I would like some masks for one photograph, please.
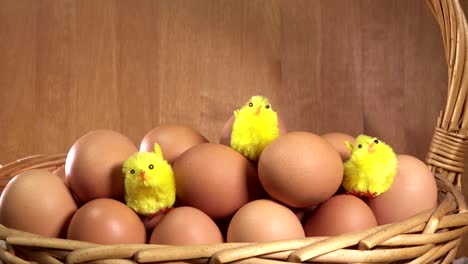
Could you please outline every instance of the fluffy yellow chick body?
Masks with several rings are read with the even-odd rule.
[[[172,207],[175,201],[176,194],[175,187],[175,181],[172,168],[168,162],[164,159],[159,145],[155,144],[155,148],[154,152],[139,152],[135,153],[127,159],[123,165],[123,172],[125,176],[125,200],[127,205],[139,214],[147,216],[153,215],[157,213],[161,210],[168,209]]]
[[[240,109],[235,111],[234,114],[235,119],[233,125],[230,144],[232,148],[251,160],[258,160],[265,147],[279,136],[278,120],[276,112],[272,108],[268,99],[261,96],[254,96]]]
[[[365,135],[361,135],[357,137],[354,146],[346,140],[346,144],[351,151],[350,159],[344,163],[344,176],[342,185],[348,193],[361,196],[374,197],[383,193],[391,187],[397,170],[397,158],[391,147],[383,142],[374,137],[370,137]]]

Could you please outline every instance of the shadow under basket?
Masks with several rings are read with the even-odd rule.
[[[458,0],[427,0],[427,4],[440,26],[448,68],[448,95],[445,110],[440,113],[426,161],[437,181],[440,199],[437,207],[395,224],[383,225],[362,231],[331,237],[310,237],[304,239],[251,244],[247,243],[228,243],[198,246],[125,245],[99,245],[86,242],[43,237],[5,227],[0,224],[0,239],[5,242],[6,248],[0,247],[0,263],[29,263],[20,257],[26,257],[40,263],[189,263],[200,264],[204,263],[217,264],[223,263],[254,264],[278,264],[290,262],[366,263],[450,263],[455,257],[462,238],[468,231],[468,213],[466,203],[461,192],[461,180],[464,162],[464,153],[468,146],[468,115],[467,96],[468,74],[468,25]],[[2,190],[11,178],[23,171],[35,168],[44,168],[52,170],[64,165],[66,154],[31,156],[0,167],[0,189]]]

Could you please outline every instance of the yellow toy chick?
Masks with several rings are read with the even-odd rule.
[[[388,190],[392,184],[397,171],[397,158],[391,147],[383,142],[374,137],[370,137],[365,135],[359,135],[354,145],[347,141],[345,143],[351,152],[350,159],[344,163],[344,176],[342,184],[344,188],[348,193],[359,196],[364,196],[371,198],[378,196]]]
[[[172,168],[164,158],[160,146],[156,143],[154,146],[154,152],[137,152],[130,156],[123,164],[123,172],[125,176],[125,200],[127,205],[140,215],[149,216],[154,216],[163,213],[171,208],[174,204],[176,195],[175,186],[175,181]]]
[[[251,160],[258,160],[265,147],[279,136],[278,120],[276,112],[274,112],[268,99],[261,96],[254,96],[239,110],[234,111],[234,121],[232,131],[230,144],[232,148]]]

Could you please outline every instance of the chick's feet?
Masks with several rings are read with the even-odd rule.
[[[353,191],[348,191],[347,193],[348,195],[352,195],[358,197],[364,196],[363,195],[364,193],[360,191],[352,190]]]
[[[362,197],[368,198],[370,200],[376,197],[377,196],[377,192],[373,192],[367,191],[365,192],[353,190],[353,191],[346,192],[348,193],[346,194],[353,195],[359,198]]]

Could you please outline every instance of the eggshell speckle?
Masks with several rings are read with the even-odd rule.
[[[347,134],[343,133],[339,133],[335,132],[337,133],[328,133],[320,136],[326,140],[337,150],[341,157],[343,162],[348,160],[350,157],[350,153],[351,155],[350,149],[346,146],[345,141],[349,141],[350,143],[354,144],[355,140],[355,138]]]
[[[196,146],[183,153],[176,161],[174,165],[174,174],[176,182],[176,188],[177,196],[182,204],[195,207],[201,210],[214,219],[218,219],[230,216],[238,209],[248,202],[258,197],[260,190],[257,173],[255,167],[243,156],[229,147],[220,144],[204,143]]]
[[[131,154],[138,151],[132,141],[125,136],[117,132],[108,130],[97,130],[88,133],[77,140],[69,151],[66,158],[65,167],[66,178],[69,185],[80,201],[86,202],[98,198],[111,198],[119,200],[123,200],[124,190],[124,177],[122,171],[122,164]]]
[[[227,235],[227,242],[266,242],[278,240],[297,239],[304,238],[305,236],[302,226],[298,218],[291,210],[284,206],[270,200],[257,200],[247,204],[238,210],[232,219],[229,225]]]
[[[307,220],[304,229],[307,236],[333,236],[351,232],[358,231],[377,226],[377,221],[371,209],[360,199],[351,195],[337,195],[324,202],[317,208],[314,211]]]
[[[67,239],[86,241],[101,244],[144,244],[146,241],[146,230],[136,213],[124,204],[112,199],[103,198],[90,201],[81,207],[74,215],[70,223],[67,234]]]
[[[310,207],[318,204],[330,198],[340,187],[343,176],[343,164],[340,156],[333,146],[321,137],[311,133],[303,132],[291,132],[278,138],[265,148],[260,158],[258,166],[259,179],[266,192],[275,199],[293,207]]]
[[[46,170],[33,169],[21,173],[11,179],[4,189],[0,198],[0,224],[4,225],[7,227],[32,233],[48,237],[65,237],[67,226],[71,218],[77,209],[77,206],[74,201],[72,195],[60,177]]]
[[[393,183],[389,190],[373,199],[368,202],[376,217],[379,224],[380,225],[401,221],[417,214],[425,210],[433,208],[437,206],[437,185],[434,177],[426,164],[414,157],[407,155],[397,155],[398,162],[397,173]]]
[[[191,127],[182,125],[161,125],[154,128],[145,135],[140,145],[140,151],[147,152],[152,152],[154,149],[154,144],[157,143],[159,144],[163,153],[164,157],[170,164],[174,164],[175,160],[184,152],[194,146],[199,144],[208,142],[208,140],[197,131]]]
[[[163,217],[161,221],[156,226],[153,231],[149,242],[153,244],[174,245],[187,245],[223,243],[223,238],[221,232],[212,219],[204,213],[196,208],[183,206],[173,209]]]

